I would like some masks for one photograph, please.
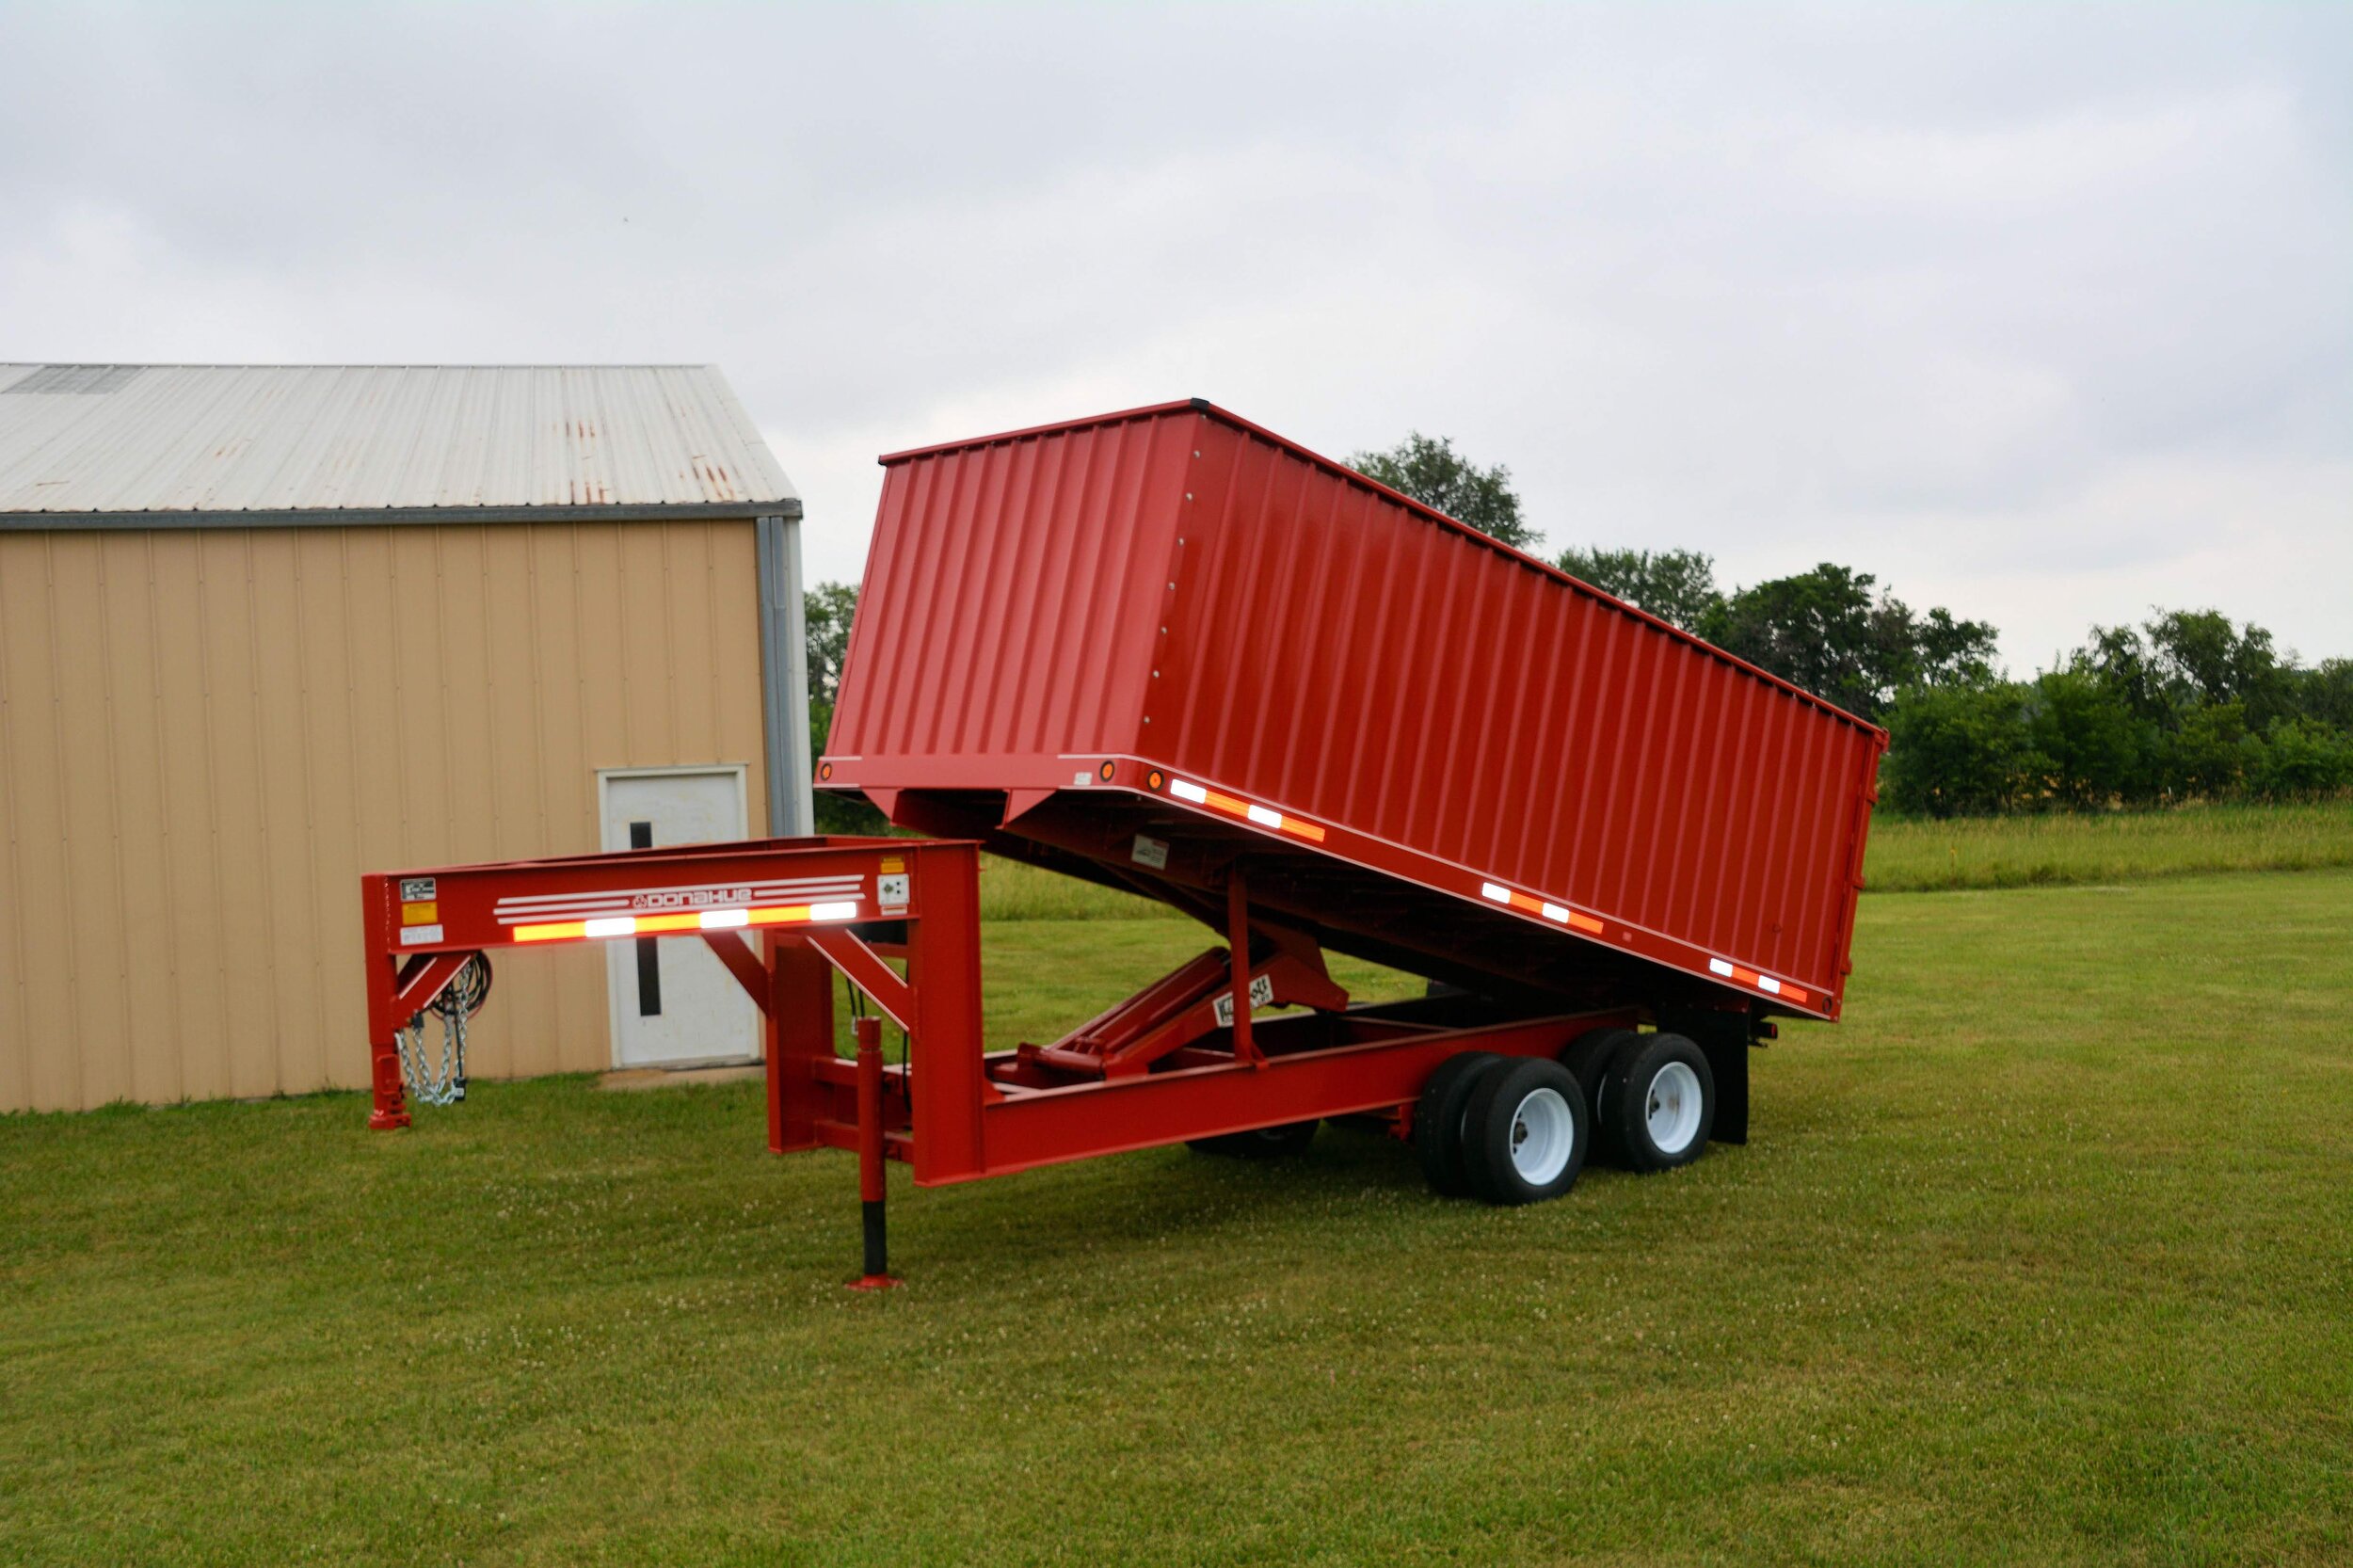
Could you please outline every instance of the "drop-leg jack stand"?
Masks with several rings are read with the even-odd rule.
[[[880,1018],[869,1016],[855,1020],[859,1171],[863,1226],[864,1273],[848,1288],[862,1290],[888,1289],[904,1283],[887,1272],[886,1193],[882,1095],[883,1082]]]

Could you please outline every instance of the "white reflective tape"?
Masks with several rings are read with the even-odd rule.
[[[1709,961],[1709,969],[1716,974],[1728,977],[1732,975],[1735,968],[1729,962],[1712,957]]]
[[[1257,805],[1246,805],[1246,814],[1249,820],[1261,825],[1278,829],[1283,825],[1283,819],[1280,813]]]
[[[1759,987],[1769,993],[1779,994],[1782,988],[1781,983],[1777,980],[1768,976],[1760,976],[1757,982]]]
[[[852,920],[856,916],[858,908],[856,902],[835,902],[810,904],[808,911],[808,919],[813,921]]]
[[[1208,792],[1204,787],[1180,779],[1172,779],[1170,783],[1171,792],[1179,798],[1197,804],[1207,804]]]
[[[1481,887],[1481,895],[1489,900],[1509,904],[1512,895],[1508,888],[1491,882],[1484,882]]]
[[[698,916],[698,924],[703,929],[723,929],[747,926],[750,912],[744,909],[736,908],[706,911]]]
[[[1564,907],[1546,902],[1542,904],[1542,912],[1545,917],[1558,922],[1566,923],[1569,918],[1569,911]]]
[[[617,917],[591,919],[584,921],[584,936],[588,938],[606,938],[634,935],[636,928],[635,917]]]

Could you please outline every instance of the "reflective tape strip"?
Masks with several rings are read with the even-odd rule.
[[[1809,1003],[1811,994],[1804,988],[1720,958],[1711,957],[1707,963],[1711,973],[1798,1003]]]
[[[1486,899],[1531,913],[1557,923],[1567,925],[1574,929],[1597,935],[1604,930],[1604,921],[1545,900],[1520,893],[1492,882],[1481,882],[1481,894]]]
[[[730,908],[687,913],[610,917],[515,926],[511,933],[518,943],[569,939],[604,939],[696,930],[713,930],[793,923],[842,921],[856,919],[859,907],[857,901],[834,901],[814,904],[750,909]]]
[[[1181,778],[1170,778],[1169,792],[1178,798],[1259,825],[1293,835],[1312,842],[1322,842],[1326,837],[1326,830],[1314,824]]]

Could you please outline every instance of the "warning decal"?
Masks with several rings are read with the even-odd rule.
[[[1261,974],[1253,978],[1248,988],[1252,1013],[1271,1005],[1273,999],[1271,976]],[[1234,1007],[1232,994],[1229,990],[1215,998],[1213,1010],[1217,1026],[1230,1028],[1234,1020]]]

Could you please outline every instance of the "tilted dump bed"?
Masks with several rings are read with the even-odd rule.
[[[993,848],[1156,896],[1209,919],[1225,867],[1246,856],[1252,905],[1337,949],[1495,993],[1722,1005],[1737,997],[1757,1012],[1834,1017],[1839,1010],[1881,731],[1545,565],[1217,408],[1194,400],[886,456],[887,478],[820,787],[861,792],[904,825],[983,838]]]

